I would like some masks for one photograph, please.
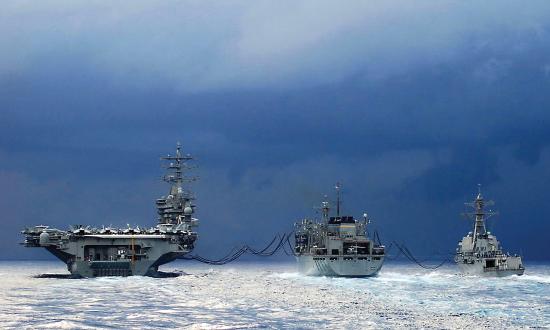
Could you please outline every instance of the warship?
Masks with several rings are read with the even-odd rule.
[[[384,261],[385,253],[384,246],[370,239],[367,232],[368,217],[365,212],[362,220],[357,220],[352,216],[340,216],[340,207],[341,203],[340,194],[341,185],[337,184],[335,188],[337,195],[335,216],[330,215],[331,205],[326,199],[321,203],[322,221],[304,219],[295,224],[295,252],[299,273],[315,276],[362,277],[374,276],[380,270]]]
[[[159,266],[170,262],[190,252],[194,247],[197,235],[192,228],[198,225],[198,220],[193,217],[195,210],[194,197],[191,191],[187,189],[185,184],[195,179],[184,175],[184,171],[191,168],[188,162],[194,159],[189,155],[183,155],[181,146],[178,142],[175,155],[162,157],[166,170],[163,180],[171,185],[168,194],[156,200],[158,219],[156,226],[149,228],[132,227],[122,228],[103,227],[99,229],[81,225],[71,226],[70,230],[61,230],[42,225],[25,228],[21,233],[26,236],[23,245],[27,247],[40,247],[44,248],[66,264],[72,277],[126,276],[137,275],[156,277],[160,276]]]
[[[494,205],[494,201],[485,201],[481,193],[481,189],[479,186],[477,196],[473,202],[465,203],[466,206],[473,208],[473,212],[463,213],[466,217],[474,222],[473,232],[470,232],[459,242],[456,250],[455,261],[463,273],[473,275],[496,276],[519,275],[523,275],[525,269],[523,265],[521,256],[515,255],[505,254],[502,250],[500,243],[494,235],[486,229],[486,220],[498,213],[490,211],[485,211],[485,207]]]

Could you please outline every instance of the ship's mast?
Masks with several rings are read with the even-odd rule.
[[[324,197],[325,197],[324,201],[322,203],[322,208],[323,221],[326,223],[328,223],[329,219],[330,205],[327,199],[327,198],[326,194]]]
[[[169,161],[167,165],[166,164],[167,174],[163,178],[164,182],[171,183],[180,192],[184,181],[191,182],[189,181],[194,181],[194,178],[185,177],[183,174],[183,169],[189,168],[187,167],[186,162],[194,158],[190,155],[183,155],[181,151],[182,147],[180,142],[177,142],[176,153],[174,156],[170,155],[161,158],[161,160]]]
[[[162,179],[171,185],[170,192],[165,198],[164,196],[157,200],[157,207],[159,215],[159,223],[178,223],[183,220],[191,220],[191,215],[193,214],[195,205],[191,202],[194,198],[190,190],[185,190],[183,186],[185,182],[191,182],[197,179],[193,177],[184,176],[184,171],[192,168],[186,163],[194,158],[190,154],[184,155],[182,152],[182,146],[178,141],[175,155],[168,155],[160,159],[166,162],[165,167],[167,172]]]
[[[478,193],[476,199],[472,202],[464,204],[471,207],[474,209],[473,212],[464,213],[469,219],[474,219],[474,230],[473,234],[475,238],[476,237],[487,234],[486,225],[485,221],[489,218],[497,214],[497,212],[485,211],[484,208],[486,206],[494,205],[494,201],[485,201],[481,193],[481,186],[482,185],[478,184]]]
[[[336,216],[339,217],[340,215],[341,197],[341,191],[340,193],[341,186],[339,182],[337,182],[335,188],[337,193],[336,210]]]

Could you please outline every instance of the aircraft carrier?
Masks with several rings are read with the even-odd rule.
[[[156,277],[160,275],[158,270],[159,266],[170,262],[190,252],[194,247],[197,235],[192,228],[198,225],[198,220],[192,216],[195,210],[194,197],[191,191],[187,189],[185,184],[195,179],[184,175],[184,171],[191,167],[187,163],[193,159],[190,155],[184,155],[178,142],[175,155],[170,155],[161,158],[165,163],[167,174],[162,178],[171,186],[168,194],[156,200],[156,205],[158,213],[158,224],[151,228],[130,227],[124,228],[114,228],[108,227],[96,228],[80,225],[73,226],[68,230],[61,230],[42,225],[25,228],[22,232],[25,236],[25,240],[22,244],[27,247],[43,247],[66,264],[68,269],[73,277],[124,276],[139,275]]]
[[[486,230],[486,220],[498,213],[490,211],[485,211],[485,207],[493,205],[494,201],[485,201],[479,188],[478,194],[474,201],[469,203],[464,204],[473,208],[473,212],[464,213],[464,215],[473,220],[474,224],[473,232],[470,232],[459,242],[456,251],[455,260],[462,273],[473,275],[494,276],[523,275],[525,269],[523,265],[521,256],[515,255],[505,254],[502,250],[500,243],[492,233]]]
[[[367,232],[368,217],[365,212],[362,220],[357,220],[350,216],[340,216],[340,191],[341,187],[338,183],[335,188],[337,193],[336,210],[335,216],[330,215],[331,206],[326,199],[321,204],[322,216],[322,221],[305,219],[295,224],[295,255],[297,260],[299,272],[306,275],[319,276],[365,277],[375,275],[381,268],[384,261],[385,253],[384,246],[368,237]]]

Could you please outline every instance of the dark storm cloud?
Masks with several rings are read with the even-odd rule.
[[[504,37],[510,52],[520,53],[528,50],[532,40],[545,37],[548,18],[545,2],[533,2],[528,6],[521,2],[486,2],[482,4],[471,2],[394,1],[381,3],[351,2],[344,6],[330,1],[275,2],[261,1],[252,3],[182,2],[159,5],[141,1],[116,3],[95,2],[84,4],[60,1],[35,3],[18,1],[5,4],[2,13],[0,43],[7,49],[0,64],[0,70],[5,73],[19,72],[37,63],[42,66],[55,61],[51,54],[64,54],[57,63],[62,67],[68,55],[87,59],[82,65],[94,68],[93,72],[102,73],[114,84],[139,86],[147,88],[156,84],[169,85],[181,91],[200,91],[216,89],[267,88],[295,88],[343,81],[361,71],[366,71],[373,80],[408,71],[420,65],[435,65],[459,59],[464,51],[463,42],[469,41],[468,47],[482,50]],[[488,68],[489,75],[494,76],[497,66]]]
[[[548,179],[550,56],[550,16],[547,3],[402,2],[342,4],[307,2],[204,3],[168,3],[156,6],[145,2],[75,4],[71,2],[15,2],[6,4],[0,18],[0,142],[0,172],[3,222],[10,247],[19,239],[12,234],[24,224],[47,223],[62,227],[74,223],[111,224],[150,223],[154,217],[153,200],[166,189],[155,180],[161,175],[157,156],[169,152],[177,139],[198,157],[200,182],[196,186],[201,224],[200,252],[221,254],[229,246],[244,240],[259,244],[277,232],[289,230],[294,219],[311,214],[311,206],[339,180],[346,184],[345,207],[357,215],[367,210],[387,239],[400,238],[424,254],[450,249],[468,226],[457,218],[464,200],[472,198],[478,182],[503,203],[502,213],[514,214],[497,232],[508,248],[517,250],[523,245],[512,234],[526,237],[531,230],[548,228],[543,219],[550,209],[545,205],[529,211],[530,225],[526,227],[512,200],[518,191],[530,192],[529,206],[538,201],[544,205]],[[544,258],[544,242],[533,242],[522,250],[532,258]],[[30,256],[29,251],[5,249],[14,252],[3,257]]]

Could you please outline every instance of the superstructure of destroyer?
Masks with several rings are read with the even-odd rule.
[[[525,269],[522,263],[521,256],[516,255],[512,256],[508,254],[503,253],[500,243],[494,235],[486,229],[486,220],[490,217],[496,215],[496,212],[489,211],[485,211],[485,207],[495,204],[492,201],[485,201],[479,188],[478,194],[473,202],[464,204],[473,208],[473,212],[463,214],[474,221],[474,225],[473,232],[470,232],[459,242],[456,250],[455,261],[463,273],[475,275],[497,276],[516,275],[522,275]]]
[[[384,261],[385,253],[384,246],[370,239],[367,234],[367,225],[369,221],[366,213],[361,220],[357,220],[350,216],[340,216],[340,185],[336,184],[337,197],[335,217],[330,215],[331,208],[328,201],[323,201],[321,206],[322,218],[321,222],[305,219],[295,224],[295,255],[297,260],[299,272],[307,275],[320,276],[366,277],[375,275],[381,268]]]
[[[158,213],[158,225],[148,229],[136,227],[129,227],[120,229],[108,227],[96,228],[80,225],[74,226],[69,230],[61,230],[42,225],[25,228],[22,232],[25,236],[24,247],[43,247],[65,263],[73,277],[122,276],[136,275],[151,276],[159,276],[158,267],[188,253],[193,249],[198,234],[191,229],[198,224],[198,220],[193,217],[195,207],[193,194],[187,189],[185,184],[193,179],[184,175],[184,171],[189,168],[188,161],[192,160],[191,155],[182,155],[181,146],[178,142],[175,155],[160,158],[165,162],[167,172],[163,179],[171,185],[169,194],[156,200],[156,205]]]

